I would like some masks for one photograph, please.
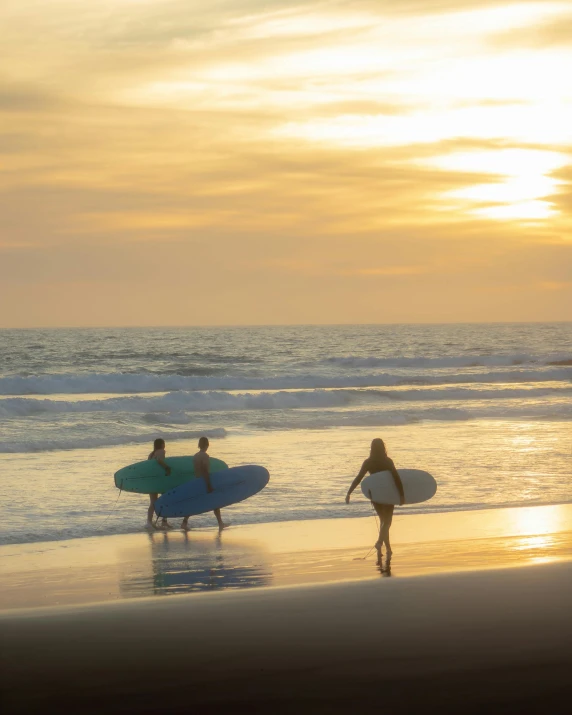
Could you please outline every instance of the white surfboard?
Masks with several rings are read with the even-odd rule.
[[[437,484],[431,474],[422,470],[414,469],[397,469],[398,473],[402,481],[406,504],[420,503],[431,499],[437,491]],[[363,494],[369,499],[377,503],[399,505],[401,500],[391,472],[384,471],[370,475],[362,480],[361,487]]]

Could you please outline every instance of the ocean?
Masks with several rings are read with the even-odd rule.
[[[270,485],[253,499],[224,510],[232,524],[368,515],[372,508],[357,490],[349,506],[343,502],[348,486],[368,454],[371,438],[382,436],[397,466],[425,469],[434,474],[440,489],[430,502],[401,508],[401,514],[572,502],[572,323],[400,325],[0,330],[0,490],[3,506],[0,543],[21,543],[135,532],[143,528],[148,501],[144,495],[120,494],[113,485],[113,473],[122,466],[146,458],[156,436],[166,439],[168,456],[194,454],[199,435],[210,437],[210,453],[232,464],[263,463],[271,473]],[[215,524],[212,514],[192,519],[198,529]]]

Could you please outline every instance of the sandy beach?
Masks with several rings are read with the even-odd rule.
[[[569,715],[572,702],[572,82],[572,2],[431,0],[271,0],[8,1],[0,4],[0,305],[0,715],[442,715]]]
[[[178,530],[4,546],[0,547],[0,566],[3,576],[0,609],[82,605],[126,599],[241,588],[295,586],[386,577],[400,577],[540,564],[569,558],[572,551],[572,505],[551,506],[396,516],[392,530],[394,553],[390,563],[385,558],[381,569],[375,567],[375,553],[371,548],[377,538],[375,517],[274,523],[233,527],[221,534],[215,529],[199,529],[184,533]]]
[[[388,707],[400,713],[419,709],[444,712],[558,712],[564,696],[570,695],[569,673],[572,662],[572,618],[569,604],[572,593],[572,505],[397,517],[394,528],[394,557],[379,570],[372,558],[364,559],[374,536],[373,518],[259,525],[231,529],[219,538],[213,531],[108,537],[67,542],[2,547],[0,553],[3,575],[1,626],[3,690],[9,713],[34,713],[58,706],[78,712],[153,712],[159,707],[175,713],[198,707],[212,713],[247,708],[252,712],[345,712],[356,707]]]

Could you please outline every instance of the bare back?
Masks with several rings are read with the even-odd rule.
[[[199,451],[194,455],[193,459],[194,463],[195,475],[198,477],[208,478],[210,473],[210,459],[208,454],[204,451]]]

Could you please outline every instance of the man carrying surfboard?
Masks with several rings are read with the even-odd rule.
[[[209,445],[209,441],[206,436],[202,436],[198,441],[199,450],[193,457],[195,476],[202,478],[206,481],[207,489],[210,494],[213,490],[210,479],[210,458],[207,452]],[[220,532],[230,524],[222,522],[221,509],[215,509],[214,513],[218,523]],[[188,530],[188,524],[189,516],[185,516],[181,524],[181,529]]]
[[[405,504],[405,499],[402,481],[392,459],[388,457],[385,445],[381,438],[374,438],[371,444],[370,457],[364,461],[359,473],[350,486],[346,496],[346,504],[349,504],[351,494],[360,483],[367,473],[373,474],[386,471],[391,472],[400,496],[400,505]],[[378,557],[378,564],[381,564],[381,551],[385,542],[387,556],[390,557],[392,553],[389,537],[389,531],[392,521],[394,508],[393,504],[378,503],[372,500],[372,504],[380,519],[380,527],[379,538],[375,545]]]

